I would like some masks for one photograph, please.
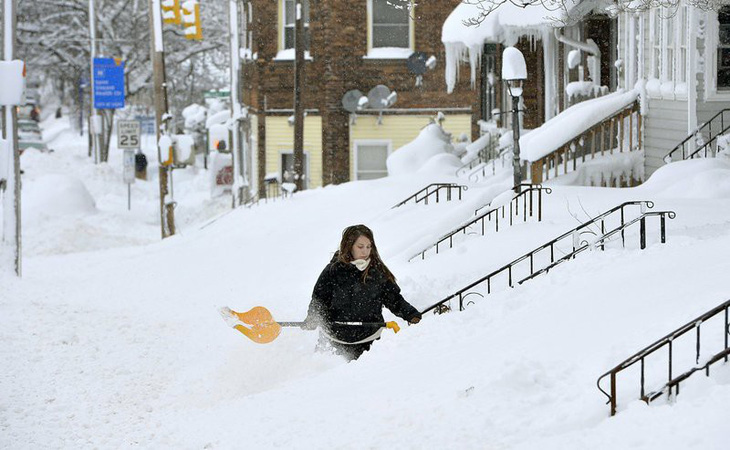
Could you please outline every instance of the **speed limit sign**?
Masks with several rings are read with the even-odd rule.
[[[117,134],[118,140],[117,147],[120,149],[139,149],[140,145],[141,135],[140,124],[138,121],[130,120],[120,120],[118,123]]]

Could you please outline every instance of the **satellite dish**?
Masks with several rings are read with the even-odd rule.
[[[418,76],[423,74],[427,71],[427,67],[426,63],[428,59],[426,53],[422,52],[414,52],[407,58],[406,63],[407,67],[411,73]]]
[[[389,88],[383,85],[377,85],[369,91],[367,98],[368,98],[369,108],[376,110],[380,110],[384,109],[388,106],[388,97],[391,93]]]
[[[351,113],[356,113],[361,107],[359,106],[361,97],[363,97],[362,92],[356,89],[347,92],[343,95],[342,102],[343,108],[347,111]]]

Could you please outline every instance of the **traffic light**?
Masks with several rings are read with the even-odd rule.
[[[200,6],[197,0],[187,0],[182,5],[183,18],[182,19],[186,39],[202,40],[202,29],[200,15]]]
[[[181,24],[181,18],[180,0],[161,0],[162,16],[164,23],[179,25]]]

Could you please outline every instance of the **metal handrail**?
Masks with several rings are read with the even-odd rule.
[[[458,195],[458,199],[462,200],[462,190],[467,191],[468,187],[463,185],[459,185],[454,183],[432,183],[392,207],[391,209],[393,209],[401,206],[414,199],[416,204],[423,201],[427,206],[429,197],[435,194],[436,200],[438,204],[440,197],[439,193],[442,189],[446,189],[446,201],[452,201],[452,189],[457,189]],[[425,195],[420,198],[417,197],[425,192]],[[433,190],[429,190],[433,187],[437,187]]]
[[[267,203],[270,201],[274,201],[292,196],[293,194],[281,188],[281,186],[277,181],[266,183],[266,190],[262,198],[261,192],[258,192],[247,200],[244,204],[245,208],[250,208],[255,205],[258,205],[262,202]]]
[[[485,163],[499,156],[500,149],[499,146],[499,136],[495,134],[490,133],[490,138],[488,143],[477,153],[476,157],[467,163],[464,164],[456,170],[455,175],[458,177],[463,170],[470,170],[477,166],[478,164]]]
[[[513,267],[521,262],[529,260],[530,266],[530,275],[516,282],[520,284],[542,273],[546,273],[555,266],[573,258],[588,248],[595,247],[605,250],[605,240],[616,234],[620,233],[623,247],[625,244],[625,228],[637,222],[641,223],[640,232],[640,241],[642,250],[646,245],[646,217],[653,215],[660,215],[661,237],[661,242],[665,243],[666,239],[665,226],[665,217],[672,219],[677,215],[673,211],[646,212],[646,208],[653,208],[654,204],[650,201],[633,201],[623,203],[603,213],[550,241],[510,262],[496,270],[484,276],[427,308],[422,313],[434,310],[441,312],[446,303],[457,297],[459,298],[459,310],[464,310],[464,298],[473,293],[467,292],[486,281],[487,294],[491,294],[491,279],[507,271],[509,287],[514,287],[513,274]],[[555,259],[555,247],[557,243],[570,236],[573,241],[571,252],[559,259]],[[534,265],[534,256],[545,249],[550,249],[550,264],[536,271]],[[620,226],[607,232],[605,225],[605,220],[616,212],[620,212]],[[626,223],[624,208],[639,205],[641,214],[634,220]],[[587,233],[597,235],[587,227],[600,224],[600,234],[593,244],[581,238]]]
[[[513,217],[518,217],[520,213],[520,199],[522,199],[523,221],[526,222],[528,217],[533,217],[533,192],[537,191],[537,209],[538,221],[541,221],[542,215],[542,192],[544,189],[548,195],[553,191],[549,188],[544,188],[540,185],[534,185],[527,183],[523,183],[510,189],[515,190],[519,187],[521,192],[513,197],[509,203],[492,209],[482,214],[448,233],[426,248],[412,256],[408,261],[411,261],[420,255],[422,260],[425,259],[425,255],[428,250],[435,248],[437,255],[439,252],[439,245],[448,240],[449,244],[449,248],[453,248],[453,237],[460,233],[466,234],[466,229],[473,225],[480,223],[482,237],[486,234],[485,222],[495,220],[495,232],[499,231],[499,212],[504,220],[507,207],[509,204],[509,225],[513,225]],[[529,193],[529,212],[528,209],[528,195]],[[522,190],[523,186],[527,188]]]
[[[564,174],[577,169],[578,161],[585,162],[587,156],[593,159],[599,151],[602,157],[606,152],[613,153],[614,147],[611,142],[614,138],[618,138],[618,150],[623,154],[624,144],[628,140],[628,152],[642,148],[642,122],[639,103],[635,100],[608,117],[586,129],[567,139],[560,145],[541,158],[530,163],[529,170],[531,180],[536,183],[540,183],[550,178],[550,169],[554,170],[554,177],[560,176],[559,170],[562,165]],[[636,114],[636,135],[634,135],[634,114]],[[626,126],[626,119],[628,119],[628,126]],[[605,148],[608,140],[608,148]]]
[[[691,159],[698,155],[703,149],[705,152],[705,156],[707,156],[707,148],[720,136],[726,133],[730,128],[730,123],[725,127],[724,113],[730,111],[730,108],[726,108],[721,110],[711,118],[691,132],[690,134],[665,155],[663,159],[665,163],[671,162],[674,153],[681,149],[682,160]],[[707,129],[709,133],[709,140],[700,144],[698,148],[692,153],[685,155],[685,145],[693,139],[697,140],[698,137],[702,138],[702,130]],[[720,131],[713,135],[712,130],[712,122],[720,116]]]
[[[611,416],[615,415],[617,407],[616,377],[619,372],[637,363],[641,363],[640,395],[642,400],[648,403],[663,395],[665,391],[671,396],[673,387],[675,391],[675,395],[679,394],[679,383],[698,371],[705,370],[708,377],[710,366],[721,360],[727,362],[730,357],[730,347],[729,343],[730,329],[730,299],[684,325],[648,346],[630,357],[599,377],[596,383],[598,388],[608,399],[607,404],[611,404]],[[724,349],[711,357],[700,367],[700,348],[701,324],[724,311]],[[646,357],[664,347],[668,346],[669,357],[668,362],[668,381],[658,390],[645,394],[645,361]],[[695,366],[676,377],[672,376],[673,346],[674,340],[694,330],[696,331],[696,347]],[[601,381],[610,375],[610,394],[601,387]]]

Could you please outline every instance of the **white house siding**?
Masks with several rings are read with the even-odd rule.
[[[688,116],[686,100],[667,100],[655,98],[649,98],[648,106],[648,112],[644,117],[644,134],[645,168],[647,177],[664,164],[663,158],[666,154],[687,136],[687,124]]]

